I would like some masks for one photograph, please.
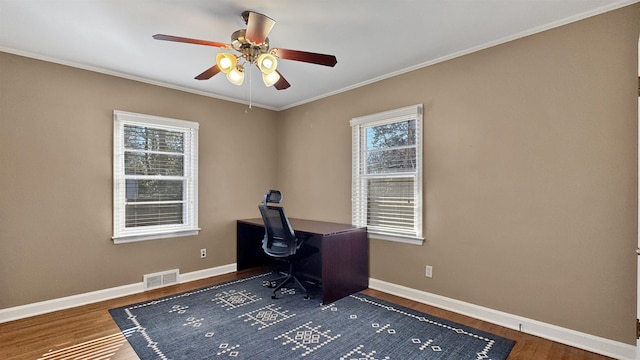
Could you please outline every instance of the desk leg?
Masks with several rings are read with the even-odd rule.
[[[321,243],[322,249],[322,300],[323,304],[327,304],[349,295],[368,288],[369,269],[368,252],[368,242],[366,230],[360,229],[356,231],[341,233],[333,235],[324,236]]]
[[[244,223],[237,223],[237,269],[242,270],[265,265],[270,264],[270,259],[263,253],[261,242],[264,236],[264,227],[260,226],[256,226]]]

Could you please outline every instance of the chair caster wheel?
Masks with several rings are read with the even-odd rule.
[[[305,300],[309,300],[310,298],[310,296],[309,295],[305,295],[304,298]]]
[[[276,295],[272,295],[271,298],[273,299],[277,299],[277,296]]]

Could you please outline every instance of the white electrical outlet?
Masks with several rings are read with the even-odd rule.
[[[425,276],[429,278],[432,278],[433,274],[433,267],[429,265],[426,265]]]
[[[206,248],[204,248],[200,250],[200,257],[202,258],[206,258],[207,254],[206,253]]]

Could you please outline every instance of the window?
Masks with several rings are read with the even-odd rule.
[[[422,231],[422,104],[351,119],[352,133],[352,220],[354,225],[367,226],[368,230],[375,238],[419,244],[423,242]]]
[[[119,111],[114,111],[114,221],[113,238],[115,243],[120,243],[178,236],[193,235],[198,233],[197,177],[198,173],[198,123]]]

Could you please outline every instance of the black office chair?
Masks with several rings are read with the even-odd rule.
[[[275,259],[284,261],[288,264],[288,269],[285,275],[279,278],[270,281],[274,288],[272,296],[273,300],[277,298],[276,292],[292,281],[305,292],[305,299],[309,298],[307,290],[300,281],[294,274],[294,263],[296,256],[305,239],[299,239],[292,228],[282,206],[267,205],[270,203],[281,203],[282,199],[282,195],[280,191],[276,190],[269,190],[264,197],[263,203],[258,206],[265,226],[265,235],[262,242],[262,248],[267,255]]]

